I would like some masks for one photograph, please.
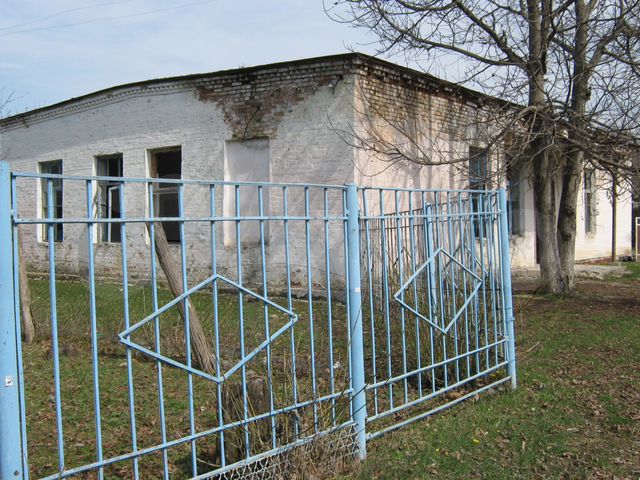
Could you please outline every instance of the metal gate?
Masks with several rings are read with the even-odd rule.
[[[515,387],[516,381],[506,196],[504,191],[484,191],[462,190],[436,191],[406,189],[368,188],[361,191],[362,257],[364,340],[366,346],[367,438],[371,439],[429,415],[508,381]]]
[[[0,273],[0,376],[0,478],[210,478],[263,478],[306,465],[334,465],[354,456],[365,458],[366,441],[507,381],[516,382],[505,192],[439,191],[365,188],[333,185],[250,183],[148,178],[94,177],[10,172],[7,162],[0,162],[0,244],[3,252]],[[31,346],[21,343],[19,256],[21,251],[33,274],[30,280],[37,339]],[[174,233],[161,257],[158,230]],[[204,339],[212,362],[208,367],[196,338]],[[178,292],[170,279],[171,272],[178,273]]]

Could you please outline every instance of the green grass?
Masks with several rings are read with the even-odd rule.
[[[640,478],[640,437],[637,426],[640,413],[640,267],[629,263],[629,273],[622,279],[581,284],[575,296],[563,298],[535,295],[516,296],[519,389],[492,392],[369,443],[368,460],[347,478],[488,478]],[[88,289],[86,282],[57,282],[58,322],[61,353],[60,361],[67,468],[91,462],[96,459]],[[51,352],[48,283],[44,280],[33,280],[31,286],[38,341],[24,346],[29,452],[33,479],[57,471],[55,409]],[[96,291],[100,393],[105,458],[131,451],[126,354],[115,336],[125,328],[121,285],[98,283]],[[156,363],[138,354],[132,356],[138,449],[160,443]],[[168,438],[178,438],[190,432],[186,374],[173,368],[164,368],[164,397]],[[296,349],[298,353],[298,385],[302,399],[312,397],[308,360],[310,356],[308,302],[296,299],[294,308],[302,317],[296,328]],[[221,353],[230,361],[238,357],[238,295],[220,294]],[[284,406],[291,402],[289,336],[285,334],[273,344],[275,403]],[[214,427],[217,421],[214,388],[209,382],[194,380],[196,430]],[[178,361],[184,361],[183,325],[176,308],[162,316],[162,351]],[[335,340],[334,363],[343,365],[338,380],[346,382],[346,312],[343,304],[335,301],[332,310]],[[264,337],[263,304],[244,298],[247,350],[255,347]],[[132,285],[129,305],[132,324],[153,311],[151,289]],[[327,304],[322,301],[313,301],[317,353],[327,351]],[[189,450],[186,445],[171,449],[169,461],[172,478],[189,477]],[[196,294],[192,299],[209,335],[213,331],[211,294]],[[161,478],[161,456],[155,453],[140,460],[141,478]],[[198,456],[205,468],[217,462],[215,437],[198,441]],[[132,462],[124,462],[105,469],[105,478],[131,477]],[[324,353],[319,354],[317,364],[320,392],[326,393],[328,361]],[[132,338],[144,346],[153,347],[153,327],[144,328]],[[287,319],[271,310],[269,322],[272,331]],[[265,357],[261,353],[250,368],[263,374]],[[160,290],[160,306],[172,298],[167,291]],[[338,406],[338,415],[347,418],[346,403]],[[309,426],[311,411],[302,411],[303,421]],[[275,301],[286,306],[286,298]]]
[[[517,317],[519,388],[514,391],[505,390],[456,407],[425,422],[420,422],[370,443],[367,460],[359,471],[348,478],[390,478],[496,479],[515,478],[640,478],[640,388],[640,298],[639,265],[632,264],[627,284],[594,282],[579,286],[577,294],[564,299],[541,296],[516,297]]]
[[[629,262],[625,264],[627,272],[622,278],[627,281],[640,281],[640,262]]]
[[[65,464],[67,469],[94,462],[97,454],[95,438],[94,400],[89,291],[87,283],[57,281],[57,301]],[[47,280],[35,280],[31,282],[32,305],[38,340],[23,348],[30,466],[34,479],[57,472],[57,434],[52,352],[49,286]],[[104,459],[132,451],[126,351],[116,337],[125,328],[122,285],[96,284],[96,297],[102,438]],[[133,353],[131,361],[138,449],[160,444],[158,379],[156,362],[138,353]],[[175,368],[163,367],[163,381],[168,440],[189,435],[189,408],[186,373]],[[220,352],[227,369],[240,358],[238,324],[238,295],[224,292],[219,296]],[[308,302],[295,299],[294,307],[301,317],[296,325],[297,383],[299,400],[313,399],[309,360],[310,354]],[[286,332],[271,345],[275,407],[289,406],[291,402],[290,336]],[[185,344],[182,321],[176,306],[161,316],[161,352],[179,362],[185,362]],[[217,427],[215,384],[193,376],[196,431]],[[325,355],[317,355],[318,389],[320,395],[328,393],[327,302],[314,302],[316,348]],[[344,306],[336,301],[332,307],[334,336],[334,362],[344,366],[336,371],[336,387],[338,391],[346,386],[347,349],[346,314]],[[263,305],[244,296],[244,308],[246,352],[255,348],[265,339]],[[129,290],[129,314],[132,324],[153,312],[152,293],[149,287],[131,286]],[[171,449],[169,461],[172,478],[186,478],[191,470],[188,444]],[[213,307],[210,293],[195,294],[191,298],[209,336],[213,338]],[[139,461],[142,478],[162,478],[162,458],[159,453],[146,456]],[[215,436],[198,441],[198,458],[206,469],[217,462]],[[131,477],[132,461],[118,463],[105,469],[106,478]],[[132,340],[151,349],[155,348],[153,324],[132,335]],[[265,376],[266,353],[262,351],[247,367],[256,374]],[[289,317],[272,309],[268,312],[271,332],[285,324]],[[347,417],[347,402],[337,401],[336,411],[339,420]],[[325,428],[330,419],[326,402],[320,409],[321,428]],[[312,414],[307,409],[300,412],[303,429],[307,428]],[[169,291],[159,290],[159,306],[171,300]],[[238,371],[229,382],[237,382],[240,375]],[[286,305],[287,299],[275,298],[279,304]]]

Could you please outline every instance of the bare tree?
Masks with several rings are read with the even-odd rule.
[[[22,321],[22,331],[23,337],[26,343],[33,343],[36,333],[31,308],[31,299],[26,266],[24,248],[22,238],[19,237],[18,242],[19,250],[18,254],[19,260],[19,277],[20,299],[20,306]],[[7,92],[5,87],[0,87],[0,120],[9,114],[8,106],[14,99],[14,91]],[[18,235],[20,234],[20,227],[17,231]]]
[[[14,100],[14,91],[7,91],[6,87],[0,87],[0,119],[1,119],[10,115],[10,112],[8,107],[10,103]]]
[[[380,54],[401,54],[428,67],[437,67],[441,61],[455,59],[464,63],[465,69],[458,81],[481,89],[484,93],[505,100],[485,118],[493,122],[489,147],[496,145],[508,150],[510,160],[529,167],[535,197],[536,223],[542,279],[548,291],[561,294],[571,292],[575,284],[574,271],[577,203],[583,168],[587,165],[612,172],[618,186],[634,172],[629,157],[640,118],[637,94],[640,89],[640,0],[338,0],[325,8],[333,19],[369,30],[376,36]],[[461,155],[454,159],[425,154],[422,140],[414,140],[414,148],[394,150],[392,145],[383,145],[378,153],[392,152],[392,162],[401,158],[430,166],[455,161],[464,164],[468,159]],[[357,141],[364,148],[382,143]]]

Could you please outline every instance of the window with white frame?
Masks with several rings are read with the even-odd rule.
[[[594,169],[584,169],[584,176],[583,186],[584,194],[584,217],[585,233],[595,233],[596,229],[596,218],[597,214],[596,203],[596,177]]]
[[[102,179],[98,180],[97,197],[97,214],[99,218],[112,219],[117,219],[121,218],[120,198],[120,188],[122,183],[118,178],[123,176],[123,157],[121,153],[101,156],[96,157],[96,172],[99,177],[110,177],[107,179]],[[121,243],[121,232],[119,223],[99,223],[100,232],[98,237],[101,242],[110,243]]]
[[[44,218],[63,219],[63,183],[62,179],[52,179],[42,178],[40,185],[41,208],[40,217]],[[57,160],[53,161],[39,162],[39,171],[43,174],[62,174],[62,160]],[[61,222],[53,224],[53,240],[56,242],[62,242],[64,238],[64,226]],[[40,238],[44,241],[49,241],[49,225],[43,224]]]

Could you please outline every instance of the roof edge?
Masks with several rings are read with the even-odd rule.
[[[492,100],[501,102],[505,101],[468,88],[456,83],[445,80],[424,72],[404,66],[370,55],[355,51],[344,53],[286,61],[259,65],[177,76],[156,78],[117,85],[75,97],[0,119],[0,127],[12,124],[45,113],[75,104],[96,99],[129,89],[169,83],[173,83],[213,79],[220,77],[251,73],[287,67],[310,65],[328,62],[351,61],[354,66],[373,63],[399,72],[403,74],[419,78],[450,88],[463,95],[477,99]]]

